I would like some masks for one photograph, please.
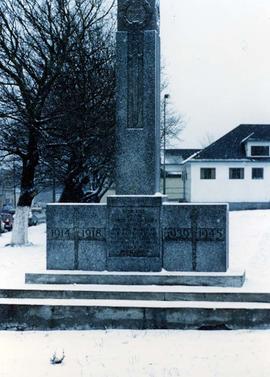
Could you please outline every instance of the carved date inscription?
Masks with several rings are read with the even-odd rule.
[[[152,257],[159,256],[159,218],[157,209],[153,208],[114,208],[110,218],[109,237],[109,257]]]
[[[225,230],[220,228],[197,228],[194,235],[194,230],[190,228],[175,228],[171,227],[163,229],[163,239],[166,241],[191,241],[194,239],[197,241],[225,241]]]
[[[51,240],[71,240],[69,241],[76,240],[101,241],[103,241],[106,239],[106,232],[105,228],[100,228],[90,227],[88,228],[48,228],[47,232],[48,234],[48,239]]]

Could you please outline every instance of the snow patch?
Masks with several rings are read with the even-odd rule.
[[[14,220],[12,234],[11,245],[27,245],[29,244],[28,239],[28,221],[29,217],[30,207],[24,206],[17,206],[15,215]]]

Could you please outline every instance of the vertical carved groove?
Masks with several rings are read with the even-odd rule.
[[[139,32],[135,33],[131,32],[132,33],[128,33],[128,128],[143,128],[143,104],[144,84],[143,80],[144,62],[144,32]]]

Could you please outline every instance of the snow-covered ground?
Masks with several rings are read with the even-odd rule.
[[[40,332],[28,333],[0,332],[0,377],[126,377],[265,377],[269,377],[270,363],[269,355],[270,343],[270,331],[240,331],[222,332],[180,331],[89,331],[85,332]],[[50,365],[50,358],[55,351],[61,357],[64,349],[65,361],[59,365]]]
[[[270,363],[269,353],[270,345],[270,330],[262,331],[115,331],[15,332],[0,332],[0,377],[28,376],[43,377],[47,376],[54,377],[62,376],[69,377],[193,377],[221,377],[226,376],[269,377]],[[270,291],[270,210],[265,211],[256,211],[234,212],[230,214],[230,265],[233,270],[246,270],[247,280],[244,290]],[[34,245],[22,248],[4,247],[10,240],[10,232],[0,236],[0,287],[18,287],[24,285],[24,272],[45,271],[45,224],[30,228],[29,239]],[[61,356],[63,349],[65,354],[63,364],[51,365],[49,360],[55,351]]]

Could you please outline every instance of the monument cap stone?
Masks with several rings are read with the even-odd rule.
[[[153,30],[159,30],[159,0],[118,0],[118,31],[130,31]]]

